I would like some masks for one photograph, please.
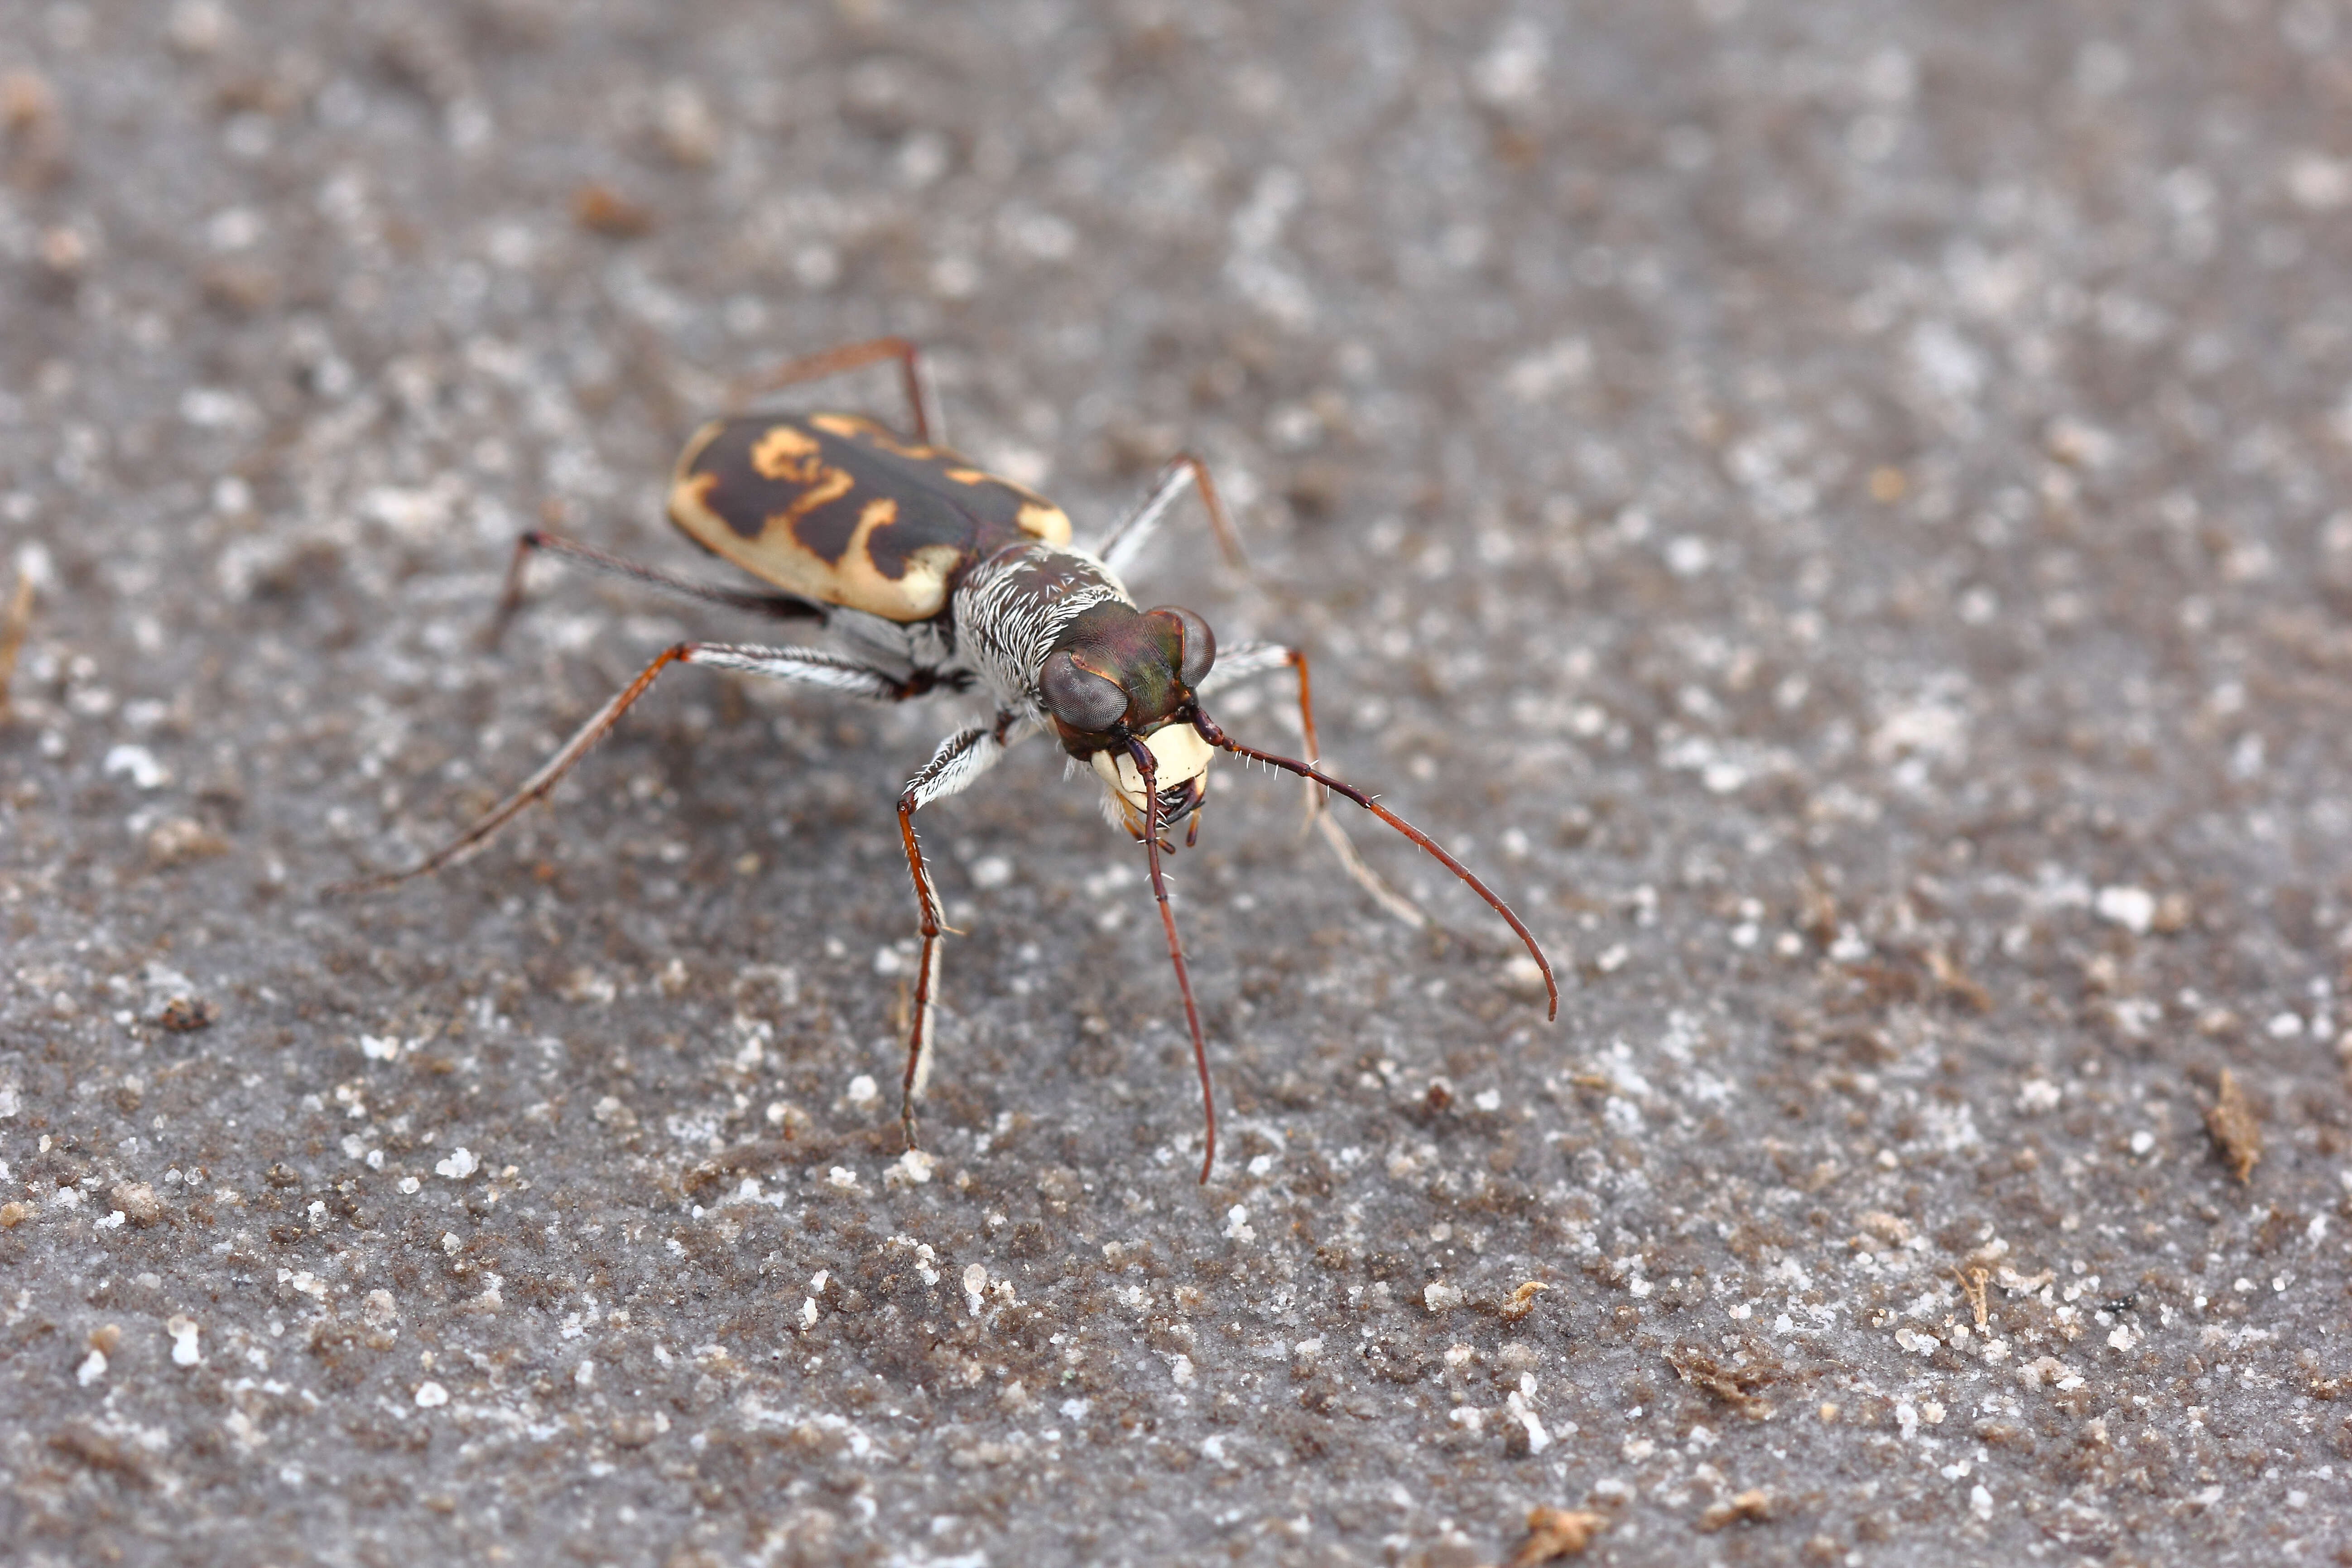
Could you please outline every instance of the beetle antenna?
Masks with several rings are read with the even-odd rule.
[[[1180,944],[1160,862],[1160,798],[1156,784],[1156,763],[1148,746],[1130,738],[1127,748],[1140,775],[1147,804],[1144,837],[1150,879],[1165,931],[1168,947],[1182,998],[1203,1096],[1205,1131],[1204,1158],[1199,1180],[1205,1186],[1213,1165],[1215,1150],[1215,1114],[1203,1037],[1185,960]]]
[[[1549,998],[1548,1019],[1557,1019],[1559,991],[1551,966],[1528,927],[1486,885],[1433,840],[1378,803],[1374,797],[1328,774],[1307,763],[1255,749],[1230,738],[1197,705],[1190,715],[1196,730],[1210,744],[1237,755],[1306,777],[1348,798],[1382,820],[1448,868],[1503,918],[1522,942],[1537,963],[1546,984]]]

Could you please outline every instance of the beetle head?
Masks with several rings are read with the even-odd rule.
[[[1151,750],[1160,796],[1158,818],[1163,829],[1190,816],[1204,798],[1207,765],[1213,752],[1184,717],[1192,709],[1195,688],[1214,662],[1214,637],[1204,620],[1191,611],[1167,605],[1139,613],[1125,605],[1103,604],[1086,611],[1064,632],[1040,669],[1039,694],[1069,755],[1089,762],[1109,793],[1107,807],[1133,836],[1142,837],[1147,802],[1144,783],[1125,746],[1139,740]]]

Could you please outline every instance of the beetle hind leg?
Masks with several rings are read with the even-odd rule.
[[[480,640],[485,650],[497,648],[523,602],[528,562],[541,552],[610,574],[625,577],[674,596],[718,605],[773,619],[824,620],[825,607],[811,601],[783,593],[733,590],[688,579],[623,558],[552,532],[530,529],[518,537],[497,608]]]
[[[764,395],[789,386],[824,379],[880,362],[895,360],[899,363],[904,391],[908,404],[918,445],[944,445],[943,426],[931,396],[929,380],[918,345],[907,339],[890,336],[847,344],[792,359],[764,374],[736,384],[730,401],[739,409]]]
[[[613,729],[628,708],[644,696],[665,669],[678,664],[698,664],[795,681],[847,694],[885,700],[902,700],[929,689],[929,683],[908,679],[821,649],[683,642],[665,650],[569,738],[557,752],[525,782],[453,839],[405,869],[355,879],[323,889],[328,898],[376,890],[465,862],[481,851],[497,834],[531,805],[545,798],[563,776]]]

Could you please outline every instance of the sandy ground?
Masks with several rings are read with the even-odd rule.
[[[0,769],[0,1559],[30,1563],[1531,1563],[1530,1508],[1590,1511],[1597,1563],[2340,1563],[2352,1531],[2345,996],[2351,931],[2352,16],[2321,0],[2112,5],[1604,0],[1583,4],[568,3],[52,5],[0,3],[0,541],[37,590]],[[1230,768],[1178,879],[1225,1120],[1206,1189],[1190,1057],[1139,860],[1035,742],[929,825],[955,939],[929,1164],[901,1161],[892,1089],[914,923],[890,803],[954,712],[869,709],[691,670],[666,680],[556,799],[472,866],[355,904],[318,889],[426,847],[511,784],[667,641],[765,630],[547,568],[502,651],[475,649],[514,532],[545,517],[606,548],[703,571],[659,514],[676,443],[763,364],[886,330],[929,343],[955,442],[1097,524],[1181,446],[1211,458],[1252,542],[1255,579],[1222,569],[1192,512],[1152,551],[1138,592],[1312,650],[1327,758],[1492,876],[1561,966],[1561,1017],[1547,1027],[1507,931],[1432,863],[1366,823],[1357,840],[1444,928],[1410,931],[1297,838],[1292,790]],[[1290,744],[1274,693],[1226,724]],[[896,415],[882,373],[820,395]]]

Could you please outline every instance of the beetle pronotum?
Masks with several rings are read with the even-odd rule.
[[[951,733],[900,793],[898,819],[920,917],[900,1116],[908,1148],[918,1146],[914,1108],[930,1071],[944,918],[913,824],[918,809],[968,787],[1025,733],[1048,731],[1103,784],[1105,817],[1143,846],[1203,1092],[1205,1184],[1215,1154],[1215,1112],[1203,1036],[1160,864],[1176,825],[1194,842],[1212,757],[1221,750],[1302,777],[1319,826],[1350,872],[1390,910],[1418,924],[1419,912],[1378,881],[1327,814],[1320,790],[1340,793],[1435,857],[1500,915],[1535,958],[1556,1018],[1559,991],[1549,962],[1528,928],[1493,891],[1436,843],[1363,793],[1319,770],[1304,654],[1270,642],[1218,651],[1205,620],[1178,606],[1139,609],[1119,575],[1188,485],[1197,487],[1222,548],[1238,563],[1241,552],[1204,463],[1188,452],[1169,461],[1141,500],[1090,549],[1073,547],[1067,516],[1025,487],[987,472],[940,444],[916,347],[887,337],[792,361],[744,392],[738,401],[887,360],[899,363],[913,418],[911,443],[862,415],[741,413],[706,424],[689,438],[672,474],[667,515],[692,540],[770,585],[770,591],[726,589],[690,581],[536,530],[519,539],[491,637],[520,607],[525,563],[543,551],[690,598],[787,619],[811,619],[839,635],[847,651],[687,641],[665,649],[517,789],[448,843],[407,869],[339,885],[332,892],[383,887],[465,861],[562,776],[670,667],[698,663],[887,701],[979,688],[993,701],[991,718]],[[1201,704],[1218,687],[1287,667],[1297,672],[1306,761],[1251,747],[1227,735]]]

